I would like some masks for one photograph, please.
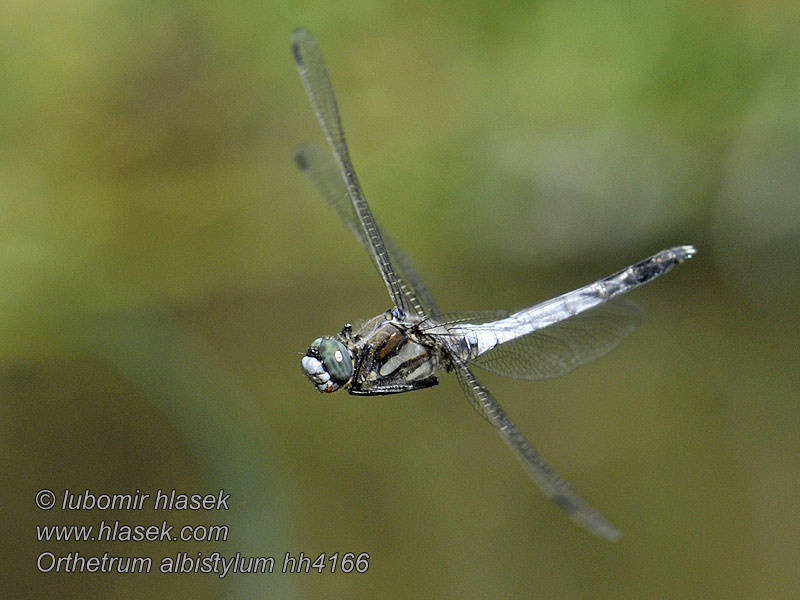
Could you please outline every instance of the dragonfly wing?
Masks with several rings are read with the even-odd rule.
[[[471,311],[449,312],[440,316],[439,320],[439,324],[447,327],[467,323],[482,323],[500,320],[508,317],[512,313],[504,310],[491,310],[489,311]]]
[[[369,253],[384,281],[391,298],[397,308],[405,311],[409,309],[398,277],[393,268],[379,229],[365,199],[353,168],[346,143],[337,104],[326,66],[315,38],[306,29],[296,29],[292,35],[292,48],[297,69],[314,111],[331,149],[340,174],[366,240]]]
[[[474,359],[471,363],[496,374],[519,379],[540,380],[560,377],[587,363],[594,361],[611,351],[637,328],[641,319],[641,310],[632,302],[622,299],[614,299],[589,310],[499,345]]]
[[[295,155],[295,162],[317,189],[321,195],[332,207],[351,232],[371,255],[371,244],[362,226],[347,190],[346,184],[331,154],[312,141],[297,148]],[[411,261],[385,234],[382,239],[408,307],[416,314],[433,316],[439,313],[432,295]]]
[[[578,495],[565,480],[555,473],[514,424],[496,400],[479,381],[467,366],[462,364],[456,367],[456,373],[459,383],[475,409],[496,428],[506,444],[521,462],[526,470],[545,495],[564,511],[577,523],[592,533],[611,541],[616,540],[622,535],[617,529]]]

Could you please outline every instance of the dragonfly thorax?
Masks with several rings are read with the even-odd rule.
[[[333,392],[349,382],[353,373],[353,359],[347,347],[340,341],[334,338],[321,337],[314,340],[301,361],[301,367],[306,376],[312,381],[320,392]]]

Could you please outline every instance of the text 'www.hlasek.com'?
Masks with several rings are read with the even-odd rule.
[[[137,544],[136,548],[147,548],[146,543],[227,543],[230,531],[228,525],[175,522],[165,519],[154,519],[147,523],[130,523],[125,518],[138,511],[150,517],[160,512],[168,512],[170,517],[176,515],[206,513],[226,514],[232,495],[222,490],[209,494],[181,493],[175,490],[157,490],[151,494],[137,490],[131,493],[94,493],[90,490],[72,491],[67,489],[59,496],[49,489],[42,489],[36,494],[35,505],[44,512],[54,510],[63,515],[84,511],[105,515],[94,524],[41,523],[36,525],[36,540],[43,544],[75,544],[74,548],[68,551],[42,550],[36,558],[36,569],[43,573],[152,573],[213,574],[221,578],[234,574],[306,573],[363,573],[368,571],[370,556],[367,552],[324,552],[312,554],[286,552],[275,556],[253,556],[240,552],[200,552],[179,550],[160,556],[127,552],[81,552],[77,547],[90,542],[92,548],[107,541],[119,549],[121,543]]]

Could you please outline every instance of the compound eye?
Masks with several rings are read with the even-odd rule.
[[[313,343],[312,346],[316,345],[319,357],[325,369],[330,375],[332,380],[338,384],[343,385],[349,381],[352,375],[353,369],[351,357],[347,349],[343,343],[335,339],[328,338],[320,340],[318,345]]]

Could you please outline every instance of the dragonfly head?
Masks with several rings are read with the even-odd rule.
[[[349,381],[353,372],[353,363],[351,355],[346,346],[338,339],[326,337],[322,337],[314,340],[301,360],[301,367],[304,373],[314,384],[320,392],[334,392]]]

